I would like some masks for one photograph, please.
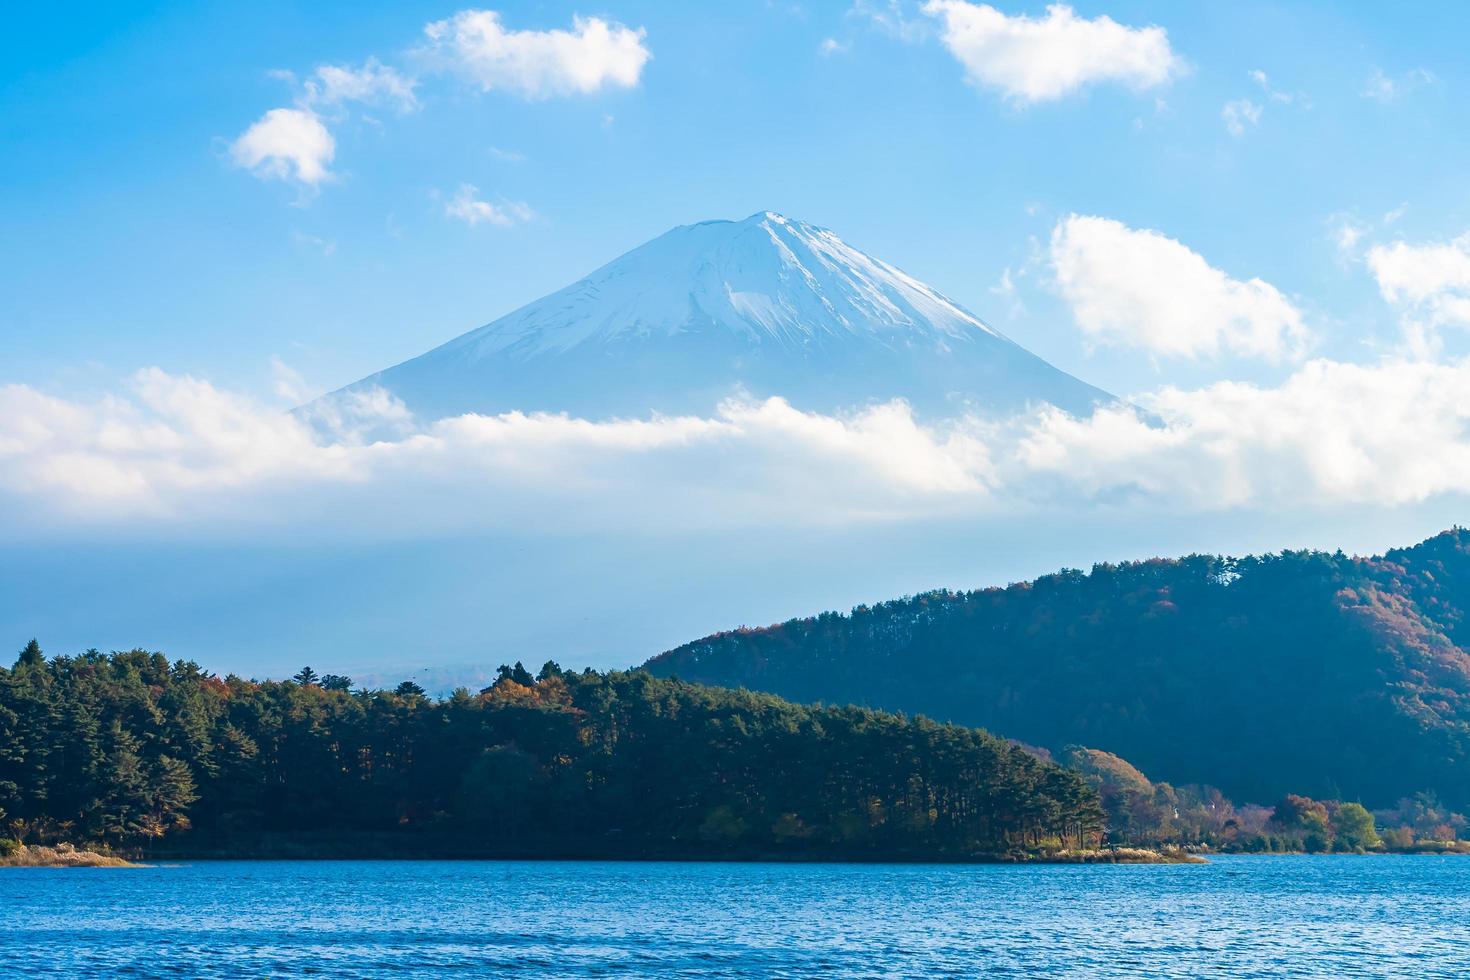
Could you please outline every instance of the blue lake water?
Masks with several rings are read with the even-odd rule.
[[[1077,867],[470,862],[220,862],[140,869],[0,869],[0,977],[438,977],[445,974],[532,977],[966,977],[977,976],[1122,977],[1470,977],[1470,858],[1313,856],[1219,858],[1202,866]]]

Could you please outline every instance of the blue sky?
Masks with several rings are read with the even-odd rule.
[[[493,630],[573,662],[627,661],[695,633],[938,585],[980,585],[1067,564],[1200,548],[1238,551],[1301,544],[1371,549],[1429,533],[1462,513],[1463,379],[1470,230],[1467,9],[1457,4],[1076,2],[1067,16],[1085,25],[1082,45],[1062,43],[1044,3],[999,2],[1000,34],[981,47],[947,30],[946,11],[904,2],[681,4],[620,0],[599,6],[507,2],[494,7],[504,31],[576,31],[574,17],[595,18],[644,52],[579,90],[497,74],[493,85],[431,43],[424,28],[472,8],[428,3],[111,4],[12,11],[0,69],[0,385],[41,414],[12,421],[24,464],[62,482],[3,490],[25,516],[4,525],[33,563],[0,615],[18,645],[34,631],[65,645],[170,645],[198,658],[276,670],[315,648],[319,667],[353,663],[332,637],[365,662],[390,662],[408,636],[440,662],[499,655]],[[1067,462],[1090,480],[1025,522],[945,508],[875,525],[782,514],[743,553],[730,527],[760,524],[755,516],[662,539],[644,521],[607,518],[575,540],[543,514],[544,536],[422,515],[371,497],[377,476],[353,475],[354,507],[395,513],[392,533],[357,524],[305,554],[291,550],[338,509],[263,465],[176,481],[167,507],[49,506],[50,498],[118,499],[150,478],[52,437],[85,404],[91,453],[115,424],[186,403],[192,378],[216,395],[269,412],[402,360],[549,292],[674,225],[768,209],[807,219],[936,286],[1056,365],[1120,395],[1213,391],[1175,404],[1202,460],[1232,454],[1215,483],[1248,485],[1212,498],[1179,475],[1200,464],[1165,458],[1177,445]],[[1285,494],[1271,418],[1332,419],[1355,408],[1437,434],[1413,456],[1454,461],[1426,474],[1387,452],[1402,436],[1389,429],[1321,464],[1297,497]],[[272,109],[309,113],[330,135],[334,150],[318,180],[241,156],[242,137]],[[376,88],[364,98],[324,97],[322,66],[412,81],[411,97]],[[695,583],[661,570],[697,544],[726,549],[722,572]],[[1057,59],[1051,75],[1003,70],[1008,31],[1036,28],[1023,57]],[[156,569],[171,600],[115,586],[134,556]],[[1120,512],[1109,460],[1145,474],[1124,492],[1169,500]],[[1167,311],[1194,299],[1221,312],[1193,334],[1174,332]],[[377,580],[396,600],[392,629],[370,618],[387,601],[343,568],[395,567]],[[1048,432],[1047,451],[1070,453],[1107,435],[1098,429]],[[565,575],[599,595],[580,606],[544,598]],[[252,506],[221,512],[212,495],[251,480]],[[658,590],[681,605],[679,615],[648,626]],[[204,472],[197,451],[169,461],[169,474]],[[111,396],[145,402],[114,417],[95,403]],[[1440,406],[1425,427],[1398,401]],[[1224,416],[1266,419],[1229,432],[1209,420]],[[1109,22],[1121,49],[1089,50]],[[211,587],[198,568],[235,568]],[[1332,441],[1298,424],[1302,446]],[[1227,381],[1263,392],[1237,401]],[[485,493],[486,507],[528,508]],[[891,556],[864,569],[855,554]]]
[[[1391,235],[1425,239],[1457,235],[1467,222],[1465,70],[1458,44],[1470,13],[1445,4],[1077,4],[1078,14],[1164,27],[1188,74],[1145,91],[1101,83],[1055,101],[1026,107],[965,83],[962,67],[933,36],[904,42],[846,3],[713,6],[627,2],[611,8],[509,3],[498,8],[511,29],[567,28],[576,10],[644,29],[651,58],[637,87],[538,101],[435,77],[420,84],[420,110],[363,109],[336,126],[336,179],[303,200],[289,181],[261,181],[231,163],[227,145],[268,108],[292,105],[292,86],[268,74],[376,59],[411,70],[424,26],[459,9],[441,4],[135,4],[24,13],[8,40],[0,99],[0,206],[7,216],[0,251],[5,378],[59,387],[100,382],[150,364],[262,390],[278,356],[320,388],[346,383],[534,299],[675,224],[772,208],[833,228],[850,241],[935,284],[1056,363],[1115,391],[1261,371],[1258,365],[1151,364],[1135,355],[1087,357],[1064,309],[1028,281],[1021,314],[989,291],[1066,212],[1094,214],[1165,232],[1237,278],[1261,277],[1294,298],[1322,325],[1319,351],[1348,358],[1366,341],[1391,341],[1395,322],[1362,267],[1343,263],[1333,243],[1333,221],[1348,214],[1367,224],[1407,205]],[[440,200],[463,184],[533,207],[539,218],[517,228],[469,227],[445,218]],[[1220,109],[1238,98],[1263,106],[1260,120],[1238,138],[1227,133]],[[1376,71],[1410,89],[1386,104],[1362,95]],[[1306,99],[1278,104],[1247,75],[1262,70],[1273,88]],[[904,14],[933,35],[933,20],[909,8]],[[1011,4],[1006,12],[1040,14],[1041,4]],[[843,46],[824,57],[825,38]]]

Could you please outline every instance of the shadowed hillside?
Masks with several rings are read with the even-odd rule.
[[[1419,545],[1369,559],[1305,551],[1239,559],[1199,555],[1064,571],[1026,583],[962,593],[940,591],[772,626],[717,634],[664,653],[646,665],[659,676],[773,692],[796,701],[863,704],[987,727],[1026,742],[1056,748],[1075,743],[1114,752],[1156,777],[1179,783],[1210,782],[1237,799],[1268,800],[1296,791],[1384,806],[1419,790],[1432,790],[1457,806],[1470,801],[1470,625],[1470,532],[1456,527]]]

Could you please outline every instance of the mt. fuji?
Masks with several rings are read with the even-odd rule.
[[[784,397],[798,408],[827,412],[900,397],[926,415],[957,415],[966,411],[1007,412],[1045,402],[1080,415],[1114,398],[1042,361],[927,285],[845,243],[833,232],[771,212],[760,212],[742,221],[709,221],[675,228],[604,266],[576,283],[404,363],[365,378],[327,397],[382,388],[403,401],[420,419],[517,410],[563,412],[587,418],[709,412],[723,399],[736,394]]]

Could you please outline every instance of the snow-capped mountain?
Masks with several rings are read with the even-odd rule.
[[[965,410],[1010,411],[1043,401],[1080,414],[1113,397],[1049,365],[927,285],[851,246],[830,231],[767,211],[740,221],[710,221],[675,228],[559,291],[419,356],[327,396],[380,387],[402,400],[421,420],[473,412],[560,411],[591,418],[669,413],[710,413],[721,400],[734,394],[783,396],[801,409],[831,411],[902,396],[924,414],[955,415]]]

